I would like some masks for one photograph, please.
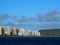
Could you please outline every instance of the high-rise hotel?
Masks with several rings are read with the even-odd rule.
[[[8,36],[12,35],[12,30],[8,25],[7,27],[7,34]]]
[[[0,26],[0,36],[3,36],[4,34],[4,27],[2,26]]]
[[[14,27],[12,31],[12,33],[15,37],[17,34],[17,29]]]
[[[26,36],[26,33],[24,29],[22,27],[19,31],[19,34],[17,35],[22,36]]]

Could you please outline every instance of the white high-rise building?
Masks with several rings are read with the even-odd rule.
[[[26,33],[24,29],[22,27],[19,31],[18,35],[22,36],[26,36]]]
[[[27,36],[32,36],[32,31],[30,30],[27,31]]]
[[[35,30],[35,36],[39,35],[38,34],[37,30],[36,32]]]
[[[35,36],[35,31],[32,31],[32,36]]]
[[[7,35],[11,35],[12,30],[8,25],[7,28]]]
[[[12,31],[13,35],[17,35],[17,29],[15,28],[14,27]]]
[[[40,36],[40,32],[36,31],[32,31],[32,36]]]
[[[38,32],[38,36],[41,36],[40,32]]]
[[[36,31],[35,32],[35,36],[40,36],[40,32]]]

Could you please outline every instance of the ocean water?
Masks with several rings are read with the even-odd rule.
[[[15,36],[17,37],[0,37],[0,45],[60,45],[60,37],[19,37]]]

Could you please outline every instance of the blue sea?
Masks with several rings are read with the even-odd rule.
[[[8,37],[10,36],[6,37],[7,36],[3,37],[0,37],[0,45],[60,45],[60,37],[17,37],[19,36],[13,37]]]

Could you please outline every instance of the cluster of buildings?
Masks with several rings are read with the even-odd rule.
[[[3,26],[0,26],[0,36],[40,36],[40,32],[38,31],[32,31],[30,30],[26,31],[22,28],[18,29],[17,28],[13,28],[7,27],[7,29],[5,31]]]

